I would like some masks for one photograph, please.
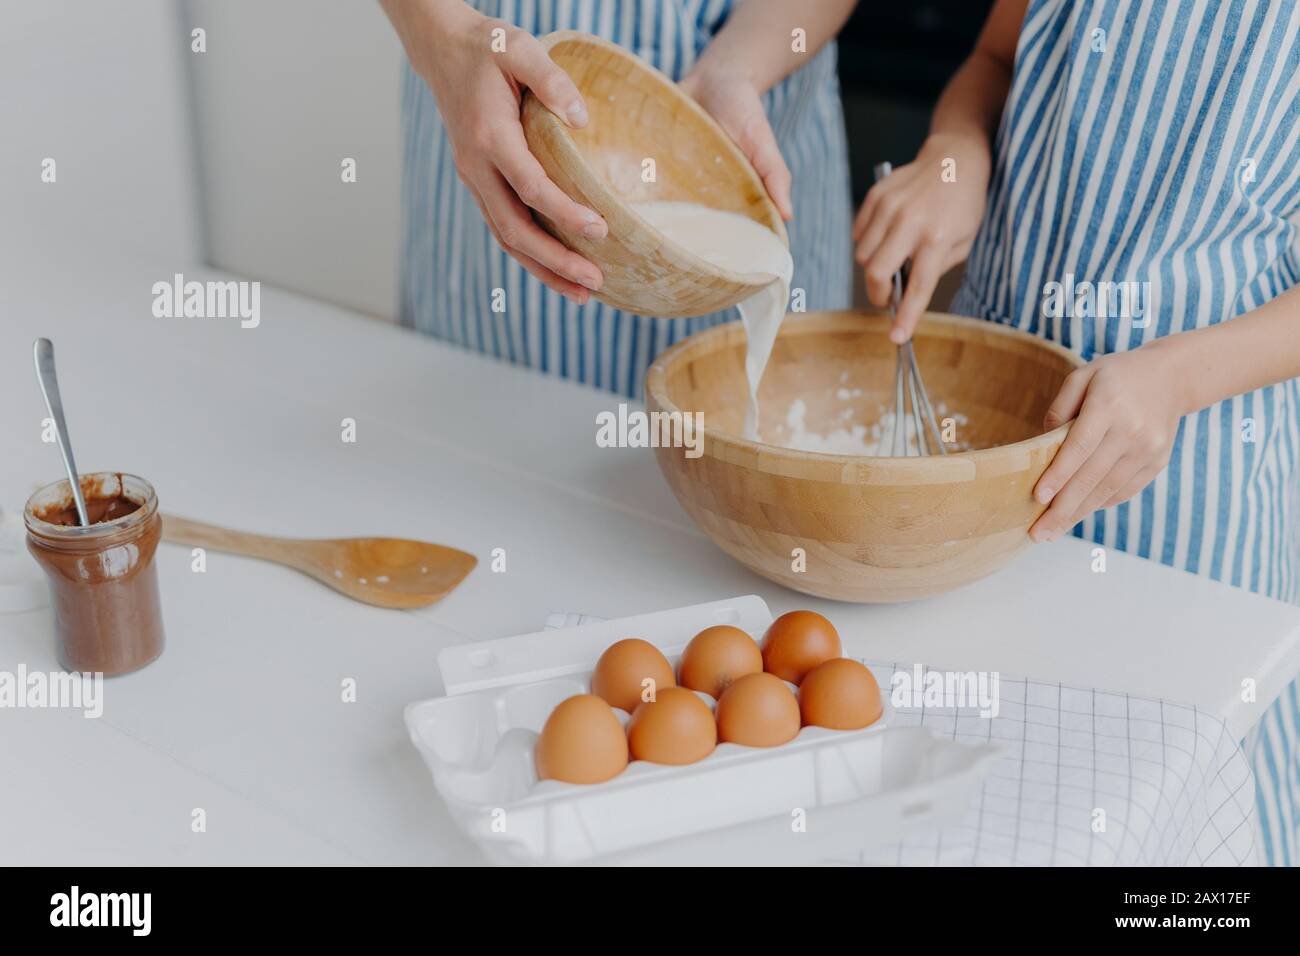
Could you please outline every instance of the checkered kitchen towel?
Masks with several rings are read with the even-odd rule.
[[[929,705],[924,685],[945,675],[913,664],[865,661],[895,704],[894,726],[923,726],[958,741],[998,744],[1004,749],[960,822],[828,863],[922,865],[1252,865],[1256,863],[1254,780],[1248,760],[1222,719],[1187,705],[1000,675],[996,687],[997,711],[974,699],[961,708]],[[571,627],[598,619],[571,613],[549,615],[546,628]]]

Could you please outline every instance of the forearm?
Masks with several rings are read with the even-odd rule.
[[[993,142],[1011,85],[1020,25],[1024,15],[1026,0],[999,0],[991,11],[972,52],[946,86],[932,114],[930,133],[932,139],[959,142],[966,146],[967,159],[976,158],[986,169],[991,168]]]
[[[981,50],[976,50],[963,64],[947,85],[936,106],[931,120],[930,137],[958,137],[974,146],[980,154],[991,159],[995,134],[1010,86],[1011,74],[1007,67]]]
[[[409,60],[417,73],[424,77],[438,45],[455,26],[475,13],[463,0],[377,0],[399,37]]]
[[[692,74],[715,69],[744,75],[761,94],[808,62],[840,29],[856,5],[856,0],[743,0],[730,16],[723,28],[709,44],[691,71]],[[795,45],[795,29],[805,30],[803,45]]]
[[[1180,374],[1177,384],[1183,391],[1181,403],[1185,413],[1189,414],[1234,396],[1300,377],[1300,287],[1294,287],[1253,311],[1213,326],[1156,340],[1145,348],[1166,350],[1175,361]]]

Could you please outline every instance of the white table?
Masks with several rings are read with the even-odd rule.
[[[88,265],[24,263],[1,282],[0,505],[16,512],[34,486],[61,475],[56,449],[39,441],[43,406],[31,371],[30,342],[39,334],[54,339],[71,433],[82,470],[124,469],[152,480],[167,511],[236,527],[290,535],[394,534],[447,543],[479,554],[481,565],[452,596],[428,610],[389,613],[354,603],[291,571],[210,552],[205,574],[191,573],[189,550],[165,544],[157,555],[169,646],[160,660],[140,673],[108,682],[102,719],[59,710],[0,710],[0,746],[10,770],[0,794],[0,863],[474,863],[478,854],[450,825],[401,723],[405,703],[442,692],[434,658],[443,645],[536,630],[548,611],[568,608],[608,618],[746,593],[761,594],[775,611],[811,606],[833,617],[853,655],[963,669],[991,670],[1196,704],[1244,734],[1300,668],[1300,610],[1114,552],[1105,574],[1093,574],[1091,547],[1074,539],[1036,548],[1006,572],[959,592],[910,606],[860,607],[813,600],[772,585],[733,563],[697,532],[672,498],[647,451],[597,448],[594,415],[618,403],[611,395],[518,370],[303,298],[263,288],[261,327],[245,330],[233,319],[154,319],[150,286],[174,270],[110,258]],[[50,612],[0,616],[0,671],[55,669]],[[493,548],[506,549],[506,573],[493,573],[486,559]],[[344,417],[357,421],[356,444],[339,440]],[[357,681],[357,702],[340,702],[345,678]],[[1241,701],[1241,681],[1257,681],[1257,702]],[[191,832],[193,809],[206,810],[207,832]],[[187,279],[219,277],[193,266]]]

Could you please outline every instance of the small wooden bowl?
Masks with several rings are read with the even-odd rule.
[[[728,554],[762,576],[807,594],[860,603],[899,602],[941,593],[976,580],[1005,566],[1030,543],[1026,531],[1043,511],[1031,491],[1064,440],[1068,425],[1043,434],[1041,421],[1066,376],[1083,362],[1069,351],[1031,335],[987,322],[929,313],[914,340],[920,370],[940,417],[965,415],[969,422],[957,427],[957,442],[974,450],[927,458],[856,457],[799,451],[740,438],[748,391],[744,370],[745,334],[739,322],[708,329],[667,350],[647,373],[646,402],[649,412],[703,412],[703,456],[689,459],[681,448],[657,448],[658,462],[678,500],[702,530]],[[872,425],[893,405],[895,346],[887,340],[887,318],[844,311],[786,317],[759,392],[763,439],[776,443],[784,439],[786,416],[795,398],[806,403],[805,428],[821,435],[845,427],[845,409],[855,424]],[[795,548],[806,553],[806,571],[793,571]]]
[[[751,165],[718,124],[668,78],[619,46],[583,33],[562,30],[542,39],[553,60],[569,74],[586,100],[589,124],[581,130],[571,129],[530,94],[523,98],[522,122],[529,147],[553,181],[569,196],[603,216],[609,227],[608,237],[596,241],[564,230],[538,214],[538,222],[566,246],[598,265],[604,276],[602,291],[593,295],[602,302],[633,313],[661,317],[690,317],[730,308],[770,282],[770,277],[720,269],[662,235],[629,207],[635,202],[684,201],[738,213],[770,228],[788,245],[784,223]],[[643,182],[643,163],[652,158],[655,164],[655,182]]]

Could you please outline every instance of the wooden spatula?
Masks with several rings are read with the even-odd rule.
[[[356,600],[385,608],[412,608],[433,604],[454,589],[475,566],[478,559],[466,552],[439,545],[405,539],[389,538],[296,539],[272,537],[227,529],[165,514],[162,519],[164,540],[257,558],[292,567]]]

